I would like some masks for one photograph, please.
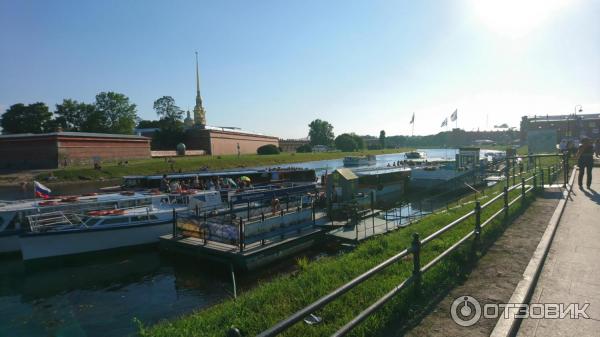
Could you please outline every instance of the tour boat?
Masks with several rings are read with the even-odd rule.
[[[30,229],[29,217],[58,212],[80,214],[85,214],[90,211],[124,209],[134,207],[144,207],[158,203],[176,199],[181,193],[167,195],[155,190],[151,190],[143,192],[129,192],[98,194],[94,193],[78,196],[57,196],[47,199],[23,200],[0,203],[0,253],[10,253],[20,251],[18,236]],[[216,198],[220,200],[219,193],[212,191]],[[202,199],[213,200],[208,198],[202,192]],[[184,196],[192,192],[183,191]]]
[[[426,159],[426,153],[417,151],[412,151],[410,152],[406,152],[405,155],[406,159]]]
[[[18,239],[23,260],[29,260],[101,251],[118,248],[157,243],[160,236],[168,233],[172,225],[174,213],[186,211],[193,209],[197,212],[210,211],[223,207],[219,191],[182,191],[178,193],[168,194],[159,193],[153,194],[128,193],[130,198],[116,201],[115,207],[102,207],[113,202],[99,202],[87,210],[61,209],[55,211],[32,214],[25,216],[30,230],[21,232]]]
[[[377,158],[373,155],[368,155],[366,156],[348,156],[344,157],[343,161],[343,165],[346,167],[363,166],[371,165],[375,164]]]

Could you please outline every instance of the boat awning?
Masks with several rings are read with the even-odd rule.
[[[358,179],[358,177],[352,170],[345,168],[338,168],[340,169],[336,169],[336,172],[342,176],[345,180],[354,180]]]

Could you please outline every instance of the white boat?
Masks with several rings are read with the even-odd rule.
[[[344,157],[343,161],[343,165],[346,167],[353,166],[361,166],[372,165],[376,163],[376,157],[373,155],[369,155],[365,156],[348,156]]]
[[[219,191],[194,191],[170,194],[165,194],[153,191],[145,192],[128,192],[104,194],[94,194],[82,196],[57,197],[45,200],[25,200],[0,203],[0,253],[20,252],[19,235],[27,232],[32,229],[30,219],[37,218],[50,214],[48,218],[52,218],[51,214],[61,212],[65,214],[76,214],[87,221],[92,215],[87,212],[141,208],[147,208],[158,209],[159,205],[173,205],[177,208],[185,201],[193,199],[194,207],[205,208],[210,204],[215,209],[218,199],[218,207],[222,206]],[[45,227],[46,231],[51,227]],[[101,215],[97,212],[95,216]],[[54,222],[60,219],[56,218]],[[197,198],[205,201],[197,200]]]

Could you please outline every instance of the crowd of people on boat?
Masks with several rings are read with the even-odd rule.
[[[201,179],[197,176],[189,179],[177,179],[169,180],[165,173],[160,183],[160,191],[167,193],[179,192],[192,189],[197,190],[217,190],[240,189],[251,188],[253,187],[250,179],[241,179],[245,177],[239,177],[234,180],[230,178],[213,177],[205,179]]]

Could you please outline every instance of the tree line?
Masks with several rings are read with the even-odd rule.
[[[107,133],[132,134],[137,121],[137,114],[136,105],[130,102],[128,97],[123,94],[114,92],[101,92],[95,96],[95,102],[90,104],[71,99],[64,99],[62,103],[56,105],[55,112],[50,112],[48,107],[45,103],[39,102],[27,105],[20,103],[10,106],[0,118],[0,125],[4,134],[29,133],[40,133],[53,132],[59,129],[66,131]]]
[[[43,133],[54,132],[58,130],[77,132],[112,133],[117,134],[133,134],[135,128],[154,128],[158,129],[152,136],[152,148],[159,149],[174,149],[176,145],[185,140],[184,125],[182,119],[184,114],[183,110],[177,106],[172,96],[164,96],[154,101],[153,108],[158,116],[158,120],[142,120],[138,117],[136,104],[131,103],[126,95],[114,92],[102,92],[97,94],[93,103],[86,103],[71,99],[64,99],[61,104],[56,104],[55,111],[51,112],[46,104],[41,102],[26,105],[22,103],[11,105],[0,118],[0,125],[4,134],[32,133]]]
[[[512,144],[515,140],[519,139],[519,131],[513,129],[498,131],[467,131],[460,129],[455,129],[451,131],[447,131],[432,135],[422,136],[405,136],[401,135],[393,136],[386,136],[385,130],[380,130],[379,137],[371,136],[360,136],[354,133],[344,133],[335,137],[333,130],[333,126],[327,121],[316,119],[309,124],[309,144],[299,148],[298,152],[310,152],[315,145],[324,145],[330,147],[334,147],[342,151],[348,152],[366,149],[378,149],[404,147],[455,147],[469,145],[473,144],[477,140],[485,139],[500,144]]]

